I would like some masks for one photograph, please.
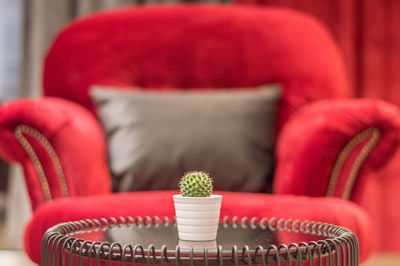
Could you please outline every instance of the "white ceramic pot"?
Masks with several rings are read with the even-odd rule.
[[[208,252],[214,253],[217,252],[217,244],[216,240],[206,241],[193,241],[179,240],[178,245],[180,246],[181,250],[182,251],[189,252],[192,250],[196,253],[203,253],[206,247],[207,247]]]
[[[207,241],[216,240],[222,197],[221,195],[212,195],[209,197],[185,197],[181,195],[173,195],[175,207],[179,239],[189,241]]]

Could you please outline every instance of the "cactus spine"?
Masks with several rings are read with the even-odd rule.
[[[184,175],[179,182],[179,186],[181,193],[184,197],[210,197],[213,191],[212,178],[210,178],[209,174],[204,172],[198,171],[192,171],[194,172],[189,172]]]

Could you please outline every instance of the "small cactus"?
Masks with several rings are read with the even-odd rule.
[[[179,183],[179,187],[181,194],[185,197],[210,197],[213,191],[212,178],[210,178],[209,174],[204,172],[198,171],[192,171],[194,172],[189,172],[184,175],[181,179]]]

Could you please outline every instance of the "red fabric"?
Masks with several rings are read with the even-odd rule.
[[[342,52],[350,83],[354,96],[369,97],[377,97],[398,105],[400,104],[400,77],[399,73],[400,65],[400,0],[371,0],[367,1],[349,0],[322,0],[318,1],[310,0],[235,0],[236,3],[256,4],[260,6],[277,7],[286,7],[312,15],[324,24],[329,30]],[[374,231],[377,241],[377,251],[400,251],[400,246],[395,242],[400,236],[400,216],[396,205],[400,200],[398,190],[400,183],[398,176],[400,161],[400,153],[397,153],[392,163],[379,175],[372,176],[367,183],[366,197],[362,201],[362,206],[367,209],[373,217],[380,217],[374,220],[376,229]],[[387,228],[391,228],[391,234],[387,234]]]
[[[398,148],[400,137],[400,114],[397,107],[379,100],[369,99],[344,99],[342,100],[323,100],[314,102],[300,109],[288,122],[281,133],[276,150],[278,164],[274,179],[274,192],[282,194],[292,193],[297,195],[326,196],[331,173],[340,152],[356,135],[369,128],[377,128],[380,132],[379,141],[363,164],[351,194],[351,200],[360,203],[367,179],[390,160]],[[344,185],[348,178],[348,174],[346,170],[346,162],[351,167],[354,163],[354,155],[347,158],[340,174],[334,196],[342,197]],[[355,148],[355,156],[359,153],[363,143]]]
[[[394,160],[378,175],[369,178],[365,188],[364,196],[360,204],[374,219],[372,220],[374,229],[372,233],[375,240],[374,243],[374,250],[381,252],[400,252],[400,248],[397,240],[400,238],[400,213],[399,209],[400,195],[399,191],[400,185],[399,173],[400,159],[400,150],[394,156]]]
[[[95,194],[111,192],[110,177],[107,164],[106,149],[104,135],[100,126],[92,114],[77,104],[60,99],[47,97],[42,99],[25,99],[2,104],[0,108],[0,155],[9,160],[18,162],[23,165],[32,207],[34,209],[45,201],[44,195],[35,169],[32,162],[14,136],[14,129],[19,125],[26,125],[38,131],[48,139],[60,160],[65,175],[70,196]],[[27,137],[39,157],[48,181],[53,199],[61,196],[60,181],[53,164],[48,154],[40,143],[31,138]]]
[[[352,88],[355,96],[378,97],[396,104],[400,104],[400,76],[397,72],[400,68],[400,0],[371,0],[367,1],[349,0],[322,0],[318,1],[310,0],[235,0],[236,3],[256,4],[260,6],[277,7],[286,7],[312,15],[324,24],[328,29],[337,43],[345,59],[345,63]]]
[[[372,243],[371,234],[370,219],[362,209],[350,202],[334,198],[314,198],[283,195],[252,194],[247,193],[222,192],[223,198],[221,213],[221,218],[226,215],[232,216],[236,215],[240,218],[244,216],[261,218],[265,217],[269,218],[274,217],[281,218],[319,221],[343,226],[348,228],[356,234],[360,243],[360,255],[361,261],[365,260],[370,252]],[[89,218],[104,218],[124,216],[162,216],[173,217],[174,211],[172,197],[176,192],[168,191],[158,192],[137,192],[74,198],[68,199],[60,199],[40,206],[27,226],[25,234],[25,247],[32,260],[38,263],[40,259],[41,238],[46,230],[52,226],[59,223],[74,220],[79,220]]]
[[[288,10],[278,9],[210,5],[206,6],[190,5],[125,9],[96,14],[72,23],[61,32],[50,49],[45,62],[44,79],[44,91],[47,96],[54,96],[66,99],[45,98],[40,100],[23,100],[6,104],[0,108],[0,154],[6,158],[23,163],[34,210],[34,217],[26,231],[26,249],[34,260],[38,262],[39,250],[39,241],[45,229],[58,222],[89,217],[154,214],[172,214],[170,203],[163,201],[164,193],[142,194],[103,195],[56,200],[42,205],[44,200],[35,170],[32,164],[13,136],[13,130],[17,125],[24,124],[31,126],[47,137],[59,156],[67,178],[71,197],[110,192],[110,180],[106,162],[104,136],[93,116],[81,107],[94,111],[87,92],[90,86],[96,84],[165,89],[250,87],[277,81],[284,86],[283,98],[279,111],[278,123],[281,128],[292,114],[303,105],[322,98],[338,98],[349,94],[341,59],[336,47],[324,28],[311,18]],[[369,254],[369,233],[368,218],[356,207],[350,203],[336,199],[240,194],[230,194],[224,202],[223,213],[254,216],[277,216],[319,220],[340,224],[357,232],[363,245],[362,250],[363,259]],[[30,139],[44,166],[54,196],[59,197],[60,189],[49,160],[35,141]],[[388,116],[366,118],[363,112],[350,112],[355,118],[382,126],[384,132],[389,132],[395,118]],[[307,129],[308,124],[313,125],[309,120],[297,123],[304,129],[304,137],[312,141],[316,128]],[[381,149],[389,154],[381,160],[375,156],[376,162],[371,160],[371,164],[378,166],[388,159],[391,148]],[[309,146],[317,150],[324,149],[320,139],[315,138],[316,143]],[[318,109],[323,113],[335,113],[334,104],[329,104],[326,110]],[[340,133],[333,138],[343,144],[351,135],[342,138]],[[346,118],[337,113],[333,120]],[[362,107],[370,113],[370,107],[366,104]],[[144,200],[147,208],[137,203]],[[343,133],[354,134],[359,133],[351,130]],[[298,177],[308,181],[310,176]],[[358,184],[357,189],[361,191],[363,184]],[[281,158],[277,166],[284,165]],[[297,187],[293,185],[290,190],[296,191]],[[330,123],[322,124],[329,129]],[[280,182],[286,178],[279,175]],[[323,170],[327,169],[326,164],[322,164]],[[303,164],[308,163],[304,156]]]
[[[321,98],[343,97],[349,94],[341,58],[336,47],[324,28],[311,18],[288,10],[212,5],[181,5],[179,6],[159,6],[124,9],[101,13],[76,21],[64,29],[57,37],[46,58],[44,73],[44,95],[61,97],[76,102],[93,110],[93,105],[88,96],[88,88],[94,84],[112,85],[149,88],[219,88],[252,87],[272,82],[280,82],[285,88],[278,122],[281,126],[293,110],[310,101]]]

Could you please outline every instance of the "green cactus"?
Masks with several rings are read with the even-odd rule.
[[[179,182],[179,186],[181,193],[184,197],[210,197],[213,191],[212,178],[210,178],[209,174],[204,172],[198,171],[192,171],[194,172],[189,172],[184,175]]]

